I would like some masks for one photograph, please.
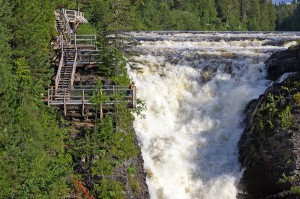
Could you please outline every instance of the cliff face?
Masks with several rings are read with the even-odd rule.
[[[264,94],[257,99],[250,102],[246,109],[245,130],[239,142],[239,159],[244,169],[244,173],[240,185],[242,191],[241,198],[300,198],[300,160],[300,66],[300,46],[296,46],[285,51],[276,53],[269,58],[266,63],[268,67],[268,78],[274,81],[286,73],[295,72],[283,82],[275,84],[266,90]]]

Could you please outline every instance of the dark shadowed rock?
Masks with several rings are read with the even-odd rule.
[[[271,80],[277,80],[282,74],[290,72],[299,72],[300,70],[300,45],[296,45],[298,46],[293,46],[288,49],[288,50],[275,53],[266,61],[266,64],[268,68],[268,76],[267,78]]]

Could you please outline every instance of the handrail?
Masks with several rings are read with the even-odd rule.
[[[87,23],[87,21],[84,16],[84,14],[85,13],[74,10],[64,10],[64,15],[67,15],[70,21],[72,20],[77,21],[77,20],[82,23]]]
[[[73,85],[75,78],[75,74],[77,63],[77,50],[76,48],[74,61],[71,75],[71,87],[73,87]]]
[[[77,16],[84,17],[84,13],[83,12],[79,12],[75,10],[70,10],[64,9],[64,14],[72,15]]]
[[[60,38],[61,36],[61,56],[59,65],[56,76],[55,81],[55,93],[57,93],[59,83],[60,79],[61,70],[64,64],[64,46],[63,41],[64,41],[62,37],[63,37],[61,34]]]
[[[48,99],[52,99],[56,97],[63,96],[68,97],[68,99],[73,100],[76,98],[80,98],[82,96],[81,93],[84,92],[86,98],[90,98],[92,97],[95,90],[93,89],[75,89],[63,88],[59,88],[58,90],[60,94],[54,94],[53,92],[54,88],[52,87],[51,87],[47,90],[49,90],[49,95],[50,95]],[[133,94],[135,93],[135,89],[132,90],[128,88],[125,88],[121,89],[117,87],[116,87],[112,89],[96,89],[98,90],[105,93],[108,97],[112,97],[116,94],[121,94],[121,96],[125,97],[129,97],[134,100],[136,99],[134,95],[130,95],[128,92],[129,91],[133,91]],[[66,96],[66,93],[68,93],[68,96]]]
[[[71,40],[73,43],[74,44],[78,42],[78,40],[80,44],[86,44],[91,45],[89,44],[94,45],[96,44],[96,35],[71,35]]]
[[[93,104],[90,100],[93,96],[95,89],[87,89],[83,88],[79,89],[65,88],[58,88],[59,94],[54,94],[53,89],[54,91],[54,87],[49,87],[48,92],[48,104],[51,105],[64,105],[64,110],[66,110],[67,106],[65,105],[72,105],[70,104],[76,105]],[[99,91],[104,93],[109,97],[109,101],[104,102],[103,104],[107,104],[107,105],[111,104],[120,103],[122,98],[126,100],[127,104],[130,104],[130,107],[134,109],[136,108],[137,101],[136,94],[136,90],[135,86],[132,90],[127,87],[115,86],[109,86],[112,87],[108,89],[98,88]],[[121,98],[114,98],[117,93]],[[130,94],[128,93],[132,93],[132,95]],[[127,91],[132,91],[130,92]]]
[[[58,88],[57,91],[63,91],[65,90],[69,92],[70,93],[75,93],[79,91],[85,90],[88,93],[92,93],[96,90],[109,91],[131,91],[131,89],[127,87],[123,86],[119,86],[109,85],[107,86],[102,86],[102,88],[96,88],[96,86],[85,86],[87,87],[76,86],[65,88]],[[55,88],[52,86],[48,88],[50,89],[50,90]],[[133,91],[135,89],[134,87]]]
[[[92,89],[90,90],[98,89],[98,86],[96,85],[79,85],[81,86],[76,85],[71,88],[68,88],[73,90],[80,89]],[[102,85],[101,88],[104,89],[125,89],[130,90],[128,86],[124,86],[108,85]]]
[[[64,9],[62,9],[61,13],[63,21],[63,25],[67,33],[68,38],[65,38],[69,41],[70,41],[70,37],[72,33],[71,29],[72,30],[69,23],[70,20]]]

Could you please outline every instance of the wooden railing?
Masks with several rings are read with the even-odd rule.
[[[81,50],[79,51],[78,52],[78,62],[82,63],[86,63],[97,62],[97,57],[101,55],[99,50]]]
[[[71,38],[71,43],[75,45],[75,44],[80,45],[96,45],[96,35],[72,35]]]
[[[79,12],[75,10],[68,10],[62,9],[64,10],[64,14],[68,16],[70,18],[68,19],[75,20],[76,20],[76,17],[80,17],[84,18],[84,13],[83,12]]]
[[[71,77],[71,81],[70,84],[72,88],[73,86],[73,85],[75,78],[75,73],[77,65],[77,56],[78,54],[76,49],[75,54],[72,70]]]
[[[102,118],[103,114],[102,110],[107,109],[113,109],[115,103],[123,103],[125,99],[126,107],[135,109],[137,100],[136,95],[136,88],[129,89],[128,87],[115,86],[111,85],[109,86],[105,85],[100,88],[96,86],[74,86],[75,74],[77,66],[86,64],[91,65],[98,62],[96,61],[100,51],[98,49],[96,45],[96,35],[76,35],[76,31],[72,30],[72,26],[75,30],[78,24],[87,22],[82,12],[80,12],[73,10],[66,10],[62,9],[60,12],[56,11],[55,14],[57,16],[56,20],[59,27],[60,35],[57,44],[60,43],[60,45],[61,55],[57,72],[55,79],[55,85],[48,88],[48,97],[47,99],[48,105],[61,107],[63,104],[65,117],[67,113],[67,105],[72,110],[67,114],[78,114],[78,105],[82,112],[82,116],[87,116],[85,112],[85,108],[89,109],[90,105],[94,106],[92,98],[97,101],[100,100],[100,118]],[[62,71],[64,70],[65,54],[74,52],[74,60],[70,59],[73,63],[70,80],[70,84],[62,84],[62,87],[59,87],[61,81],[68,79],[66,78],[62,78]],[[85,105],[89,105],[89,107],[85,107]],[[66,48],[68,50],[64,52]],[[96,99],[100,97],[102,99]]]
[[[56,91],[54,87],[50,87],[48,90],[48,105],[72,105],[89,104],[93,104],[90,100],[93,96],[95,92],[101,93],[109,98],[101,103],[105,105],[111,105],[115,103],[120,103],[122,99],[126,102],[132,105],[134,109],[136,106],[136,88],[130,89],[128,87],[116,86],[103,86],[102,88],[98,88],[91,86],[87,86],[83,87],[74,86],[67,88],[58,88]]]
[[[64,46],[63,41],[64,41],[62,37],[63,37],[61,34],[60,38],[61,36],[61,56],[58,69],[57,72],[55,80],[55,93],[57,93],[58,86],[59,84],[61,71],[64,64]]]
[[[62,19],[63,21],[63,25],[67,34],[65,39],[69,41],[67,42],[70,43],[70,36],[72,35],[73,31],[71,27],[69,22],[70,20],[69,16],[66,14],[66,10],[62,9],[61,12]]]

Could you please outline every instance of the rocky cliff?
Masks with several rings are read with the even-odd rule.
[[[288,78],[279,83],[275,83],[269,88],[257,99],[250,102],[246,109],[245,130],[239,142],[239,159],[244,170],[244,173],[240,183],[241,191],[240,198],[294,198],[300,198],[300,72],[300,46],[294,46],[285,51],[275,53],[268,59],[266,63],[268,67],[268,78],[271,80],[277,80],[284,74],[291,74]]]

